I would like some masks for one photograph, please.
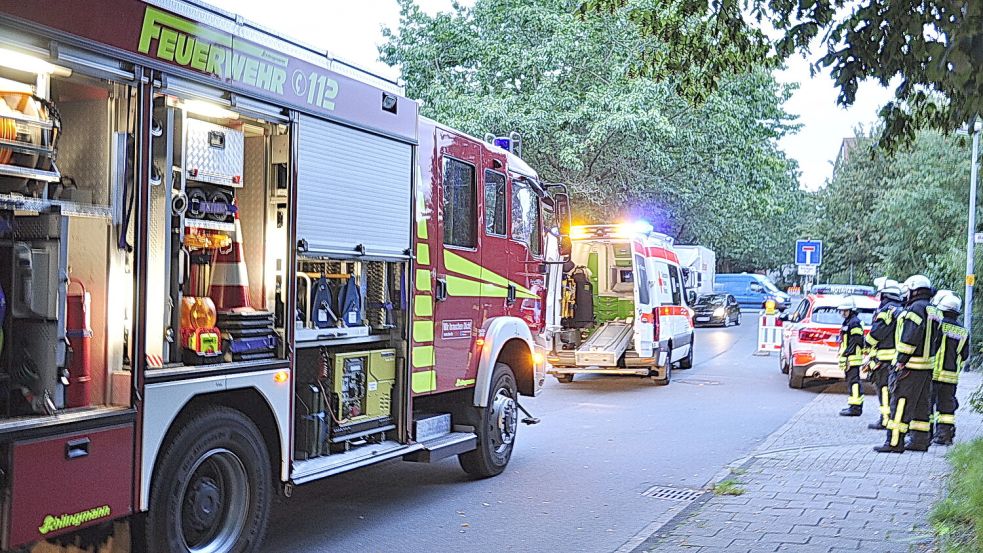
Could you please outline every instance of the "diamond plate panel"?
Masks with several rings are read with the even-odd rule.
[[[68,197],[72,193],[66,189],[61,198],[104,206],[109,204],[109,168],[110,160],[109,99],[58,102],[58,106],[63,122],[63,135],[59,141],[57,162],[62,175],[74,178],[81,192],[77,199]]]
[[[189,117],[186,121],[186,152],[187,158],[185,166],[188,179],[226,186],[242,186],[242,182],[234,183],[232,177],[242,177],[244,166],[244,135],[241,131]],[[216,146],[221,139],[223,146]]]

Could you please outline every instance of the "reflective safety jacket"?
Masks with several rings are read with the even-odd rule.
[[[929,298],[921,296],[908,303],[898,318],[895,341],[897,353],[896,360],[897,365],[905,364],[906,368],[914,370],[933,370],[935,357],[940,341],[940,322],[935,318],[931,317],[930,303]]]
[[[890,364],[894,363],[896,354],[895,341],[896,324],[902,309],[897,303],[885,300],[874,314],[871,328],[866,338],[866,342],[870,349],[870,359]]]
[[[861,366],[863,363],[864,351],[864,334],[862,325],[858,317],[854,314],[849,318],[845,320],[840,332],[839,338],[840,344],[838,362],[839,360],[839,367],[844,371],[848,368]]]
[[[969,356],[968,334],[966,329],[960,325],[955,318],[944,317],[941,322],[940,327],[941,336],[939,348],[936,356],[932,379],[942,383],[957,384],[959,375]]]

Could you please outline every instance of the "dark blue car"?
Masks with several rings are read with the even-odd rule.
[[[780,290],[766,277],[762,275],[749,273],[741,273],[737,274],[716,274],[714,281],[714,290],[718,293],[725,293],[733,295],[742,308],[753,309],[761,309],[767,300],[774,300],[779,311],[785,311],[790,306],[790,296]]]

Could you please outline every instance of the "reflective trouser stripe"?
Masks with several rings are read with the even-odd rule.
[[[936,422],[940,424],[944,424],[955,425],[955,414],[949,414],[937,413],[937,417]]]
[[[958,384],[958,379],[959,377],[958,372],[945,370],[941,370],[935,378],[937,381],[950,384]]]
[[[931,426],[929,422],[925,421],[918,421],[912,420],[909,425],[910,429],[913,431],[931,432]]]
[[[882,386],[880,390],[880,398],[881,400],[879,410],[882,416],[882,425],[887,426],[890,420],[889,390],[887,386]]]
[[[864,397],[860,392],[860,384],[855,383],[851,387],[851,392],[848,398],[848,405],[863,405],[864,401]]]
[[[907,432],[908,428],[906,425],[901,422],[906,402],[906,398],[898,398],[894,419],[889,421],[888,427],[891,431],[891,440],[890,444],[893,448],[898,445],[900,440],[900,435]]]

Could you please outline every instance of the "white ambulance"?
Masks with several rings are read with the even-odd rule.
[[[576,374],[594,373],[649,376],[658,384],[669,384],[672,367],[689,368],[693,362],[693,312],[687,305],[695,301],[695,292],[686,290],[679,261],[670,237],[654,232],[650,224],[642,222],[620,224],[573,226],[570,232],[571,246],[570,259],[564,267],[562,292],[558,299],[561,318],[560,328],[554,332],[549,358],[550,372],[561,382],[571,382]]]

